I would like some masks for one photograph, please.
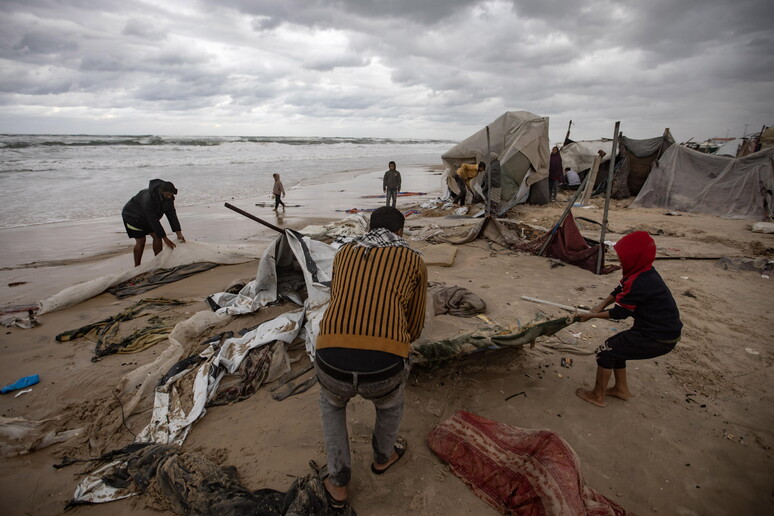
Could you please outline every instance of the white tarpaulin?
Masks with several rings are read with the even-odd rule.
[[[502,204],[499,212],[502,213],[517,203],[525,201],[530,192],[529,187],[548,177],[549,152],[548,119],[525,111],[508,111],[489,124],[490,150],[498,155],[501,166],[501,194]],[[442,155],[442,160],[447,167],[446,178],[448,187],[457,191],[451,176],[464,163],[488,162],[490,157],[487,153],[487,135],[485,127],[456,145]],[[485,175],[479,175],[470,182],[472,186],[479,192]],[[546,197],[544,204],[548,201]]]
[[[774,188],[774,148],[765,150],[740,158],[733,158],[706,154],[678,145],[672,145],[665,152],[653,169],[634,202],[631,206],[654,207],[680,211],[712,214],[727,218],[762,220],[772,215],[772,192]]]
[[[560,152],[563,168],[570,168],[579,173],[590,169],[595,159],[598,155],[598,150],[603,150],[606,154],[601,162],[609,161],[611,159],[612,147],[612,140],[593,140],[591,141],[574,141],[566,144],[561,147]]]
[[[118,273],[97,278],[69,287],[50,297],[41,301],[38,315],[62,309],[76,304],[96,296],[110,288],[142,274],[161,269],[169,269],[194,263],[234,264],[247,262],[255,259],[258,253],[258,247],[254,245],[235,245],[213,244],[197,242],[178,243],[175,249],[164,248],[161,253],[137,267],[127,268]]]
[[[135,443],[181,444],[187,436],[192,424],[206,413],[205,406],[216,394],[221,380],[225,375],[236,371],[250,350],[276,342],[291,343],[298,337],[305,338],[307,352],[313,353],[315,336],[319,327],[319,322],[328,304],[332,263],[335,250],[331,247],[288,230],[269,245],[260,261],[257,277],[237,295],[221,293],[210,297],[210,302],[222,303],[216,314],[204,312],[197,313],[192,319],[202,320],[200,324],[189,324],[197,328],[216,325],[213,319],[224,318],[230,314],[247,313],[279,300],[281,296],[299,300],[303,308],[283,314],[264,323],[242,336],[227,339],[217,348],[211,345],[198,356],[203,359],[175,373],[155,389],[154,406],[150,423],[136,436]],[[113,461],[91,473],[77,486],[73,501],[97,503],[115,500],[138,494],[130,490],[108,486],[103,479],[106,475],[123,465],[123,461]],[[269,382],[290,369],[284,345],[273,356]],[[170,348],[163,354],[168,356],[160,364],[166,366],[166,372],[177,362],[169,363],[172,358],[180,359],[182,346],[176,337],[177,326],[170,336]],[[160,374],[158,365],[140,374]],[[133,409],[138,400],[133,399],[129,408]],[[294,282],[301,277],[301,284]]]

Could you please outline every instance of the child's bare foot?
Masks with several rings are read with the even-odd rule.
[[[610,387],[612,388],[608,388],[606,392],[607,396],[612,396],[626,401],[630,399],[633,395],[628,391],[624,391],[620,390],[615,387]]]
[[[604,396],[601,399],[596,396],[593,391],[586,390],[582,388],[578,388],[576,391],[576,395],[580,398],[599,407],[605,407]]]

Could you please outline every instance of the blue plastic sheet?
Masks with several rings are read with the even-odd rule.
[[[3,387],[0,391],[1,395],[2,394],[22,389],[39,383],[40,379],[38,374],[24,377],[16,381]]]

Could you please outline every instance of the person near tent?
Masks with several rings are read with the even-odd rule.
[[[551,151],[549,165],[549,201],[551,202],[556,201],[558,189],[563,177],[562,159],[557,146],[554,146]]]
[[[611,294],[588,313],[576,314],[576,320],[583,322],[595,318],[618,320],[633,317],[634,321],[631,329],[620,332],[607,339],[596,351],[597,369],[594,388],[590,390],[578,388],[575,395],[597,406],[604,407],[606,395],[626,400],[631,397],[626,374],[626,361],[654,358],[671,352],[680,339],[682,327],[678,308],[672,294],[662,278],[653,266],[656,254],[656,246],[651,236],[645,231],[635,231],[621,238],[614,246],[622,267],[623,278]],[[606,388],[612,374],[616,383],[610,388]],[[606,310],[614,302],[614,307]]]
[[[409,355],[410,343],[418,338],[423,327],[427,294],[427,270],[420,254],[410,248],[403,238],[404,217],[396,208],[384,206],[377,209],[371,215],[369,232],[353,242],[344,245],[336,254],[333,262],[330,303],[322,319],[316,343],[315,370],[321,387],[319,401],[327,459],[328,476],[323,481],[332,508],[345,507],[351,475],[351,460],[346,418],[346,408],[349,400],[358,395],[373,402],[377,412],[371,440],[373,452],[372,472],[380,476],[401,459],[407,448],[407,441],[398,435],[403,408],[405,387],[410,371]]]
[[[396,164],[394,161],[390,161],[388,165],[388,171],[386,171],[383,177],[383,190],[386,195],[386,206],[396,207],[397,195],[401,187],[401,176],[400,172],[396,170]]]
[[[466,199],[468,190],[471,190],[473,197],[474,202],[476,195],[471,186],[470,181],[486,170],[486,164],[482,161],[477,165],[469,163],[463,163],[457,170],[454,176],[454,180],[460,192],[453,197],[452,202],[461,206],[464,206]]]
[[[172,250],[177,246],[167,237],[160,222],[161,216],[166,216],[172,230],[180,242],[185,242],[174,204],[175,196],[178,192],[173,183],[159,179],[151,179],[147,189],[143,189],[126,203],[122,210],[122,217],[125,228],[129,237],[135,239],[135,244],[133,249],[134,265],[139,267],[145,247],[147,235],[151,235],[154,254],[159,255],[165,243]]]
[[[565,178],[565,183],[562,187],[572,190],[577,190],[581,183],[580,175],[570,167],[566,167],[564,172]]]
[[[274,173],[273,176],[274,181],[272,193],[275,201],[274,211],[277,211],[280,204],[281,204],[284,212],[285,209],[285,205],[281,198],[285,196],[285,190],[283,185],[280,179],[280,175],[278,173]]]

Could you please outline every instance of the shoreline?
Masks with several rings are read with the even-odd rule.
[[[133,241],[126,236],[119,214],[115,216],[0,229],[0,307],[36,302],[65,288],[99,276],[115,273],[131,266]],[[223,202],[229,202],[277,226],[299,229],[311,224],[323,224],[346,217],[347,213],[336,209],[371,208],[381,205],[380,200],[361,196],[381,192],[381,177],[384,171],[361,169],[341,171],[315,179],[302,181],[286,189],[285,204],[302,204],[278,213],[273,211],[270,192],[237,200],[233,199],[200,205],[178,207],[177,211],[186,240],[210,243],[247,243],[265,245],[274,238],[274,232],[224,207]],[[402,173],[405,189],[427,192],[427,196],[415,196],[398,199],[398,205],[412,205],[437,196],[441,185],[437,164],[406,168]],[[153,256],[149,238],[143,258],[144,262]],[[169,230],[167,219],[162,218],[162,225]],[[178,244],[173,234],[170,240]]]

